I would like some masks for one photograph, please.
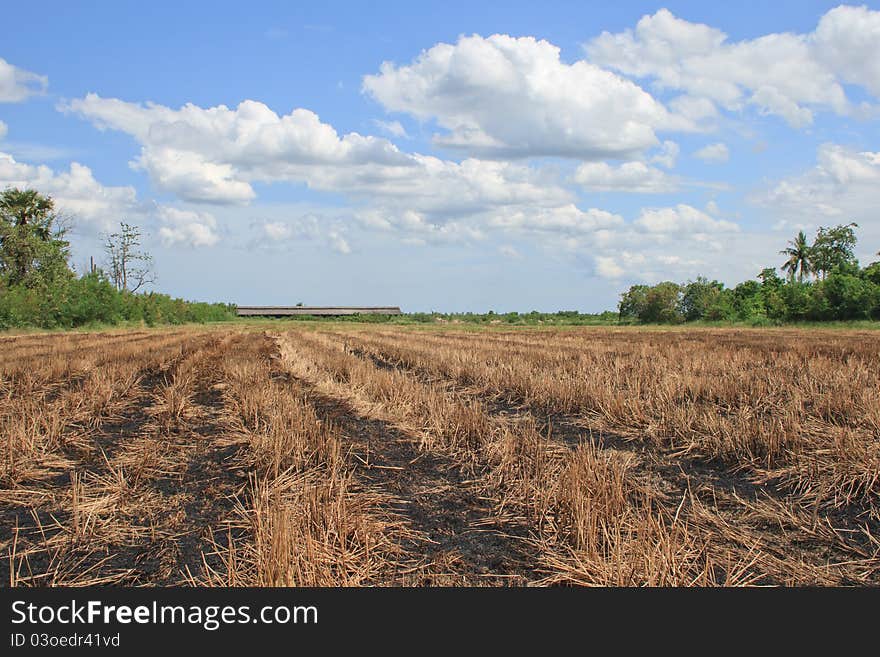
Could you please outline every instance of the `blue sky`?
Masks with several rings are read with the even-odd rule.
[[[99,235],[123,218],[142,227],[159,272],[157,289],[177,296],[242,303],[400,304],[406,311],[612,309],[621,291],[637,282],[684,281],[703,274],[732,284],[780,261],[777,253],[798,229],[858,221],[862,260],[880,250],[880,109],[880,6],[801,2],[542,3],[246,3],[20,3],[5,10],[7,25],[39,25],[39,31],[6,31],[0,44],[0,185],[32,186],[51,195],[74,223],[74,265],[101,256]]]

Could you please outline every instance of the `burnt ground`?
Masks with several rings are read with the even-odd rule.
[[[8,586],[12,564],[25,584],[100,584],[171,585],[185,583],[204,569],[204,561],[221,572],[224,564],[215,548],[247,536],[236,519],[236,498],[243,496],[248,474],[238,466],[245,446],[230,429],[218,364],[233,343],[205,342],[181,357],[199,360],[185,413],[169,419],[160,400],[178,362],[163,369],[144,370],[120,402],[89,428],[67,427],[76,437],[62,454],[74,465],[43,480],[21,484],[43,501],[30,506],[0,499],[0,545],[10,545],[17,530],[17,559],[0,558],[0,581]],[[371,583],[383,585],[524,585],[542,578],[531,527],[511,515],[500,515],[493,501],[483,497],[481,484],[455,458],[421,449],[419,436],[358,408],[342,397],[329,395],[275,363],[274,377],[306,396],[323,422],[334,424],[343,439],[347,460],[363,491],[375,491],[407,529],[394,537],[401,551]],[[880,537],[880,519],[858,506],[822,510],[816,522],[834,528],[841,540],[829,540],[826,526],[811,532],[754,515],[753,507],[766,503],[791,505],[786,489],[775,482],[758,483],[747,469],[734,469],[724,462],[683,454],[656,441],[598,430],[577,414],[549,413],[514,397],[463,386],[356,347],[348,351],[380,368],[403,370],[424,383],[446,387],[450,395],[475,401],[499,422],[533,421],[547,439],[571,449],[588,442],[636,456],[639,476],[669,509],[699,499],[748,541],[759,536],[764,551],[780,562],[799,559],[817,571],[871,552],[861,529]],[[77,474],[89,513],[73,513],[70,499],[71,471]],[[845,566],[837,582],[865,585],[856,567],[851,578]],[[757,583],[789,584],[783,577],[768,574]],[[28,582],[28,572],[49,574]],[[253,334],[240,339],[271,339]],[[71,531],[80,523],[86,530]]]
[[[542,435],[572,449],[588,441],[603,448],[631,453],[638,457],[642,481],[669,503],[689,505],[693,497],[711,505],[721,519],[733,527],[745,528],[760,533],[765,551],[781,561],[793,558],[809,562],[819,569],[852,561],[854,553],[869,558],[877,551],[868,536],[880,536],[880,518],[871,514],[869,504],[855,503],[838,509],[823,509],[824,525],[814,533],[794,531],[774,519],[758,520],[749,516],[750,508],[768,502],[784,506],[791,505],[789,494],[782,482],[773,481],[757,483],[747,467],[732,467],[720,459],[709,459],[697,454],[682,453],[657,441],[641,439],[635,434],[625,435],[593,427],[589,420],[574,413],[550,412],[510,393],[494,394],[473,386],[463,386],[452,380],[386,357],[370,349],[357,346],[354,338],[346,345],[346,351],[382,369],[405,371],[424,384],[444,386],[452,394],[480,403],[490,416],[508,422],[533,420]],[[865,584],[862,578],[851,579],[843,573],[843,584]],[[787,583],[768,576],[759,583],[774,585]],[[837,536],[837,540],[828,541],[828,529]],[[813,510],[818,525],[818,510]]]
[[[539,577],[534,568],[535,557],[528,541],[529,527],[496,516],[490,501],[481,498],[479,488],[462,473],[461,464],[441,455],[422,451],[417,438],[383,420],[362,415],[346,400],[322,394],[310,383],[284,371],[277,374],[302,391],[322,420],[333,424],[345,439],[348,462],[363,488],[382,492],[382,497],[390,500],[388,511],[404,521],[408,529],[399,540],[403,553],[388,575],[391,579],[374,583],[421,586],[444,585],[481,585],[492,586],[521,585]]]
[[[114,583],[142,585],[172,585],[184,582],[188,574],[202,571],[202,553],[209,553],[208,561],[219,566],[219,558],[210,556],[213,542],[226,544],[227,520],[233,515],[234,499],[246,482],[232,465],[240,446],[222,441],[225,432],[222,394],[216,387],[210,360],[221,357],[202,346],[199,351],[183,357],[205,358],[183,417],[171,422],[164,419],[157,403],[176,363],[164,369],[143,370],[136,386],[129,390],[119,407],[104,418],[93,418],[98,427],[87,432],[88,445],[83,445],[82,435],[64,453],[74,466],[45,481],[29,483],[25,487],[51,490],[46,502],[33,509],[6,503],[0,504],[0,541],[8,542],[18,527],[16,570],[19,578],[27,578],[30,572],[49,574],[30,583],[39,585],[54,584]],[[72,472],[81,481],[83,502],[97,510],[91,515],[84,511],[76,518],[71,502]],[[9,583],[11,559],[0,560],[0,582]],[[80,533],[74,529],[78,521],[87,527]]]

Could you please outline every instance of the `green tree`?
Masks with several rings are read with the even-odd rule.
[[[858,225],[854,223],[839,225],[832,228],[820,227],[813,245],[810,249],[810,264],[813,271],[819,273],[821,279],[825,279],[828,274],[838,266],[855,263],[854,250],[857,240],[854,230]]]
[[[686,321],[690,321],[702,319],[718,319],[710,316],[716,311],[724,287],[722,283],[714,280],[710,281],[704,277],[699,277],[695,280],[683,285],[681,303],[681,311]]]
[[[52,285],[69,279],[72,275],[68,267],[69,243],[64,239],[68,229],[56,213],[53,199],[30,189],[9,188],[0,194],[0,274],[8,286],[19,286],[34,287]]]
[[[648,323],[679,323],[684,319],[680,311],[681,299],[681,288],[677,283],[666,281],[649,288],[645,297],[644,305],[639,315],[639,320]]]
[[[779,290],[784,284],[784,280],[777,275],[775,268],[769,267],[764,269],[759,273],[758,278],[761,282],[762,288]]]
[[[788,242],[789,246],[781,251],[780,254],[786,255],[788,259],[781,265],[782,270],[787,272],[792,280],[796,274],[798,281],[803,281],[804,277],[811,273],[811,265],[812,249],[808,243],[805,233],[801,229],[795,239]]]
[[[866,319],[872,316],[880,303],[880,287],[869,280],[859,275],[858,270],[840,267],[827,275],[827,279],[823,282],[821,292],[827,305],[829,313],[829,318],[837,320]]]
[[[864,268],[861,272],[862,277],[870,281],[876,285],[880,285],[880,262],[874,262]]]
[[[786,316],[787,310],[783,293],[785,285],[785,281],[776,274],[775,268],[764,268],[758,276],[761,281],[761,296],[765,312],[768,318],[779,321],[784,320]]]
[[[156,282],[156,276],[152,266],[152,256],[145,252],[140,250],[141,242],[141,233],[138,227],[128,224],[123,221],[120,225],[120,231],[104,235],[105,243],[104,247],[107,259],[106,264],[108,276],[119,291],[135,292],[144,286]]]
[[[765,308],[763,301],[762,288],[761,284],[754,280],[750,280],[739,284],[733,289],[733,304],[735,312],[738,318],[745,321],[758,319],[766,316]]]
[[[618,312],[620,320],[638,320],[644,308],[649,287],[645,285],[634,285],[626,292],[622,294],[618,306]]]

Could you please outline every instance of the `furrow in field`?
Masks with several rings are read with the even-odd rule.
[[[484,405],[490,414],[508,419],[531,415],[541,432],[572,447],[585,440],[638,454],[644,479],[669,499],[685,500],[689,495],[704,496],[714,509],[705,519],[719,527],[751,527],[753,536],[762,535],[763,550],[777,555],[777,566],[788,554],[799,553],[818,581],[824,580],[832,569],[830,563],[858,562],[849,568],[837,567],[834,576],[854,582],[877,576],[876,543],[871,540],[872,531],[846,515],[826,512],[822,526],[817,528],[812,509],[806,511],[786,496],[775,486],[758,483],[741,468],[731,468],[720,462],[682,453],[653,441],[637,441],[604,431],[589,430],[589,425],[576,415],[564,413],[548,413],[545,407],[531,407],[526,399],[491,392],[472,384],[463,387],[439,362],[433,368],[430,357],[423,352],[416,355],[408,354],[397,345],[388,345],[381,339],[371,339],[361,334],[345,334],[343,348],[382,369],[406,371],[424,383],[444,387],[457,395],[471,398]],[[786,520],[767,529],[768,521],[774,514]]]
[[[502,400],[548,415],[574,414],[587,426],[659,443],[703,458],[751,468],[765,481],[780,480],[837,507],[867,505],[880,494],[880,385],[876,372],[876,352],[868,348],[849,356],[841,351],[839,358],[847,357],[848,369],[819,358],[788,353],[784,358],[768,348],[757,362],[752,355],[697,353],[673,340],[665,348],[588,345],[560,360],[535,349],[528,355],[482,346],[447,348],[421,344],[408,335],[393,337],[347,336],[373,347],[394,364],[451,380],[460,385],[478,388]],[[818,459],[821,467],[815,475],[809,474]]]
[[[530,526],[529,542],[534,551],[535,572],[543,583],[612,584],[704,584],[771,583],[794,572],[773,550],[750,532],[738,529],[737,541],[712,539],[709,524],[723,522],[714,509],[691,496],[674,501],[661,493],[645,477],[639,459],[632,454],[584,443],[572,451],[542,436],[530,422],[513,422],[489,415],[479,403],[470,402],[445,388],[423,384],[408,372],[378,368],[350,353],[334,339],[314,334],[288,334],[287,339],[294,351],[289,360],[304,368],[303,375],[321,374],[342,391],[357,391],[365,406],[395,414],[422,436],[422,450],[450,454],[461,468],[467,469],[495,506],[497,512]],[[626,571],[621,563],[632,560]]]
[[[170,359],[160,352],[155,360],[143,360],[136,383],[127,386],[121,396],[85,418],[87,423],[62,429],[57,459],[63,459],[64,468],[19,481],[15,487],[2,492],[10,535],[2,538],[10,554],[5,577],[18,585],[77,585],[101,583],[172,584],[182,580],[184,567],[197,562],[200,531],[209,529],[216,519],[206,510],[224,501],[233,490],[226,470],[220,466],[225,453],[202,436],[218,433],[212,405],[200,373],[214,371],[204,359],[216,356],[222,345],[194,336]]]
[[[403,573],[394,575],[395,584],[462,585],[518,585],[537,579],[535,547],[529,543],[528,522],[511,509],[500,511],[480,478],[479,456],[456,458],[455,452],[466,448],[461,443],[469,429],[462,424],[474,419],[475,410],[456,407],[454,401],[431,399],[431,391],[398,388],[402,400],[409,395],[419,396],[422,402],[416,406],[380,399],[367,388],[358,388],[339,379],[331,355],[299,336],[287,334],[278,337],[283,362],[290,375],[309,390],[309,398],[322,415],[329,418],[343,430],[357,474],[365,484],[385,491],[393,500],[393,511],[405,520],[412,534],[404,544]],[[370,368],[362,372],[364,378],[380,385],[381,373]],[[442,404],[434,407],[433,417],[418,416],[435,401]],[[438,423],[441,415],[452,422],[442,428]],[[445,436],[432,436],[432,430],[447,432]]]
[[[226,441],[239,445],[232,463],[227,465],[247,482],[236,496],[234,507],[219,527],[226,531],[216,531],[199,570],[189,569],[188,582],[199,585],[242,586],[349,586],[387,583],[395,567],[400,533],[406,533],[381,492],[359,483],[347,461],[339,426],[316,409],[306,391],[281,370],[275,343],[264,334],[249,333],[219,362]]]

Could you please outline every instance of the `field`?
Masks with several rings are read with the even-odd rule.
[[[277,322],[163,330],[0,337],[0,575],[8,586],[115,584],[225,586],[506,585],[877,585],[880,581],[880,333],[863,331],[711,329],[651,330],[602,328],[474,330]]]

